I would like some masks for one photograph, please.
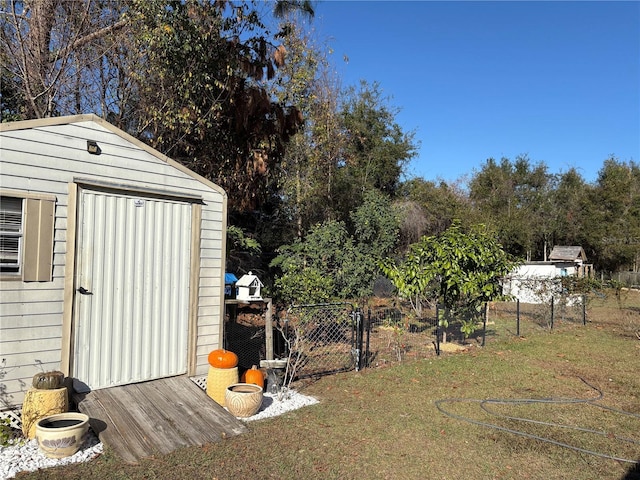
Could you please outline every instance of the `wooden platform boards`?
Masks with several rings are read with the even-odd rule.
[[[179,376],[140,383],[97,390],[84,394],[76,394],[74,398],[80,411],[90,416],[90,426],[103,443],[112,449],[126,462],[136,463],[142,458],[169,453],[181,447],[202,445],[240,434],[247,431],[245,424],[236,418],[208,396],[205,392],[186,376]]]

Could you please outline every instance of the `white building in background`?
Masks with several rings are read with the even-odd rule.
[[[592,265],[586,263],[586,255],[583,248],[579,246],[555,246],[549,256],[549,261],[528,262],[516,268],[503,282],[503,292],[524,303],[549,303],[552,296],[562,294],[561,278],[569,276],[583,277],[588,276],[593,276],[593,270]]]

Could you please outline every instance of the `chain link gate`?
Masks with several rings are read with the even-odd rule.
[[[289,363],[294,363],[295,377],[300,378],[330,374],[353,369],[358,370],[362,367],[362,354],[364,318],[362,312],[349,303],[332,303],[330,304],[296,305],[289,308],[285,317],[281,319],[279,329],[286,341],[284,354],[291,359]]]

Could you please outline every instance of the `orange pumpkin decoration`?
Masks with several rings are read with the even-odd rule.
[[[241,382],[251,384],[257,385],[264,388],[264,377],[262,371],[258,370],[254,364],[252,368],[244,372],[241,377]]]
[[[208,362],[212,367],[224,369],[237,367],[238,363],[238,358],[236,354],[230,351],[223,349],[217,349],[210,352],[208,356]]]

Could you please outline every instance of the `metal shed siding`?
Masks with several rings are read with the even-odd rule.
[[[0,400],[0,408],[20,404],[34,374],[40,371],[60,368],[63,331],[64,290],[68,246],[67,237],[69,206],[69,184],[77,179],[108,184],[120,184],[134,188],[173,192],[190,196],[197,195],[202,198],[201,244],[199,254],[199,284],[197,302],[196,374],[206,373],[208,351],[220,346],[220,329],[221,323],[226,216],[226,196],[220,188],[200,179],[186,170],[94,116],[90,115],[44,121],[22,122],[20,126],[3,125],[0,134],[0,188],[16,191],[51,194],[56,197],[54,229],[53,278],[52,282],[32,283],[0,281],[0,360],[6,359],[0,367],[5,375],[0,386],[5,389]],[[87,153],[87,140],[96,140],[102,151],[100,156]]]
[[[179,202],[156,198],[142,199],[138,196],[83,190],[81,206],[85,220],[79,232],[77,246],[82,252],[76,275],[81,285],[88,287],[92,294],[77,296],[76,301],[82,313],[75,325],[78,338],[74,354],[74,373],[93,388],[108,387],[184,373],[187,369],[189,302],[189,290],[183,287],[189,284],[192,211],[195,207],[187,202]],[[105,252],[95,256],[93,251]]]

